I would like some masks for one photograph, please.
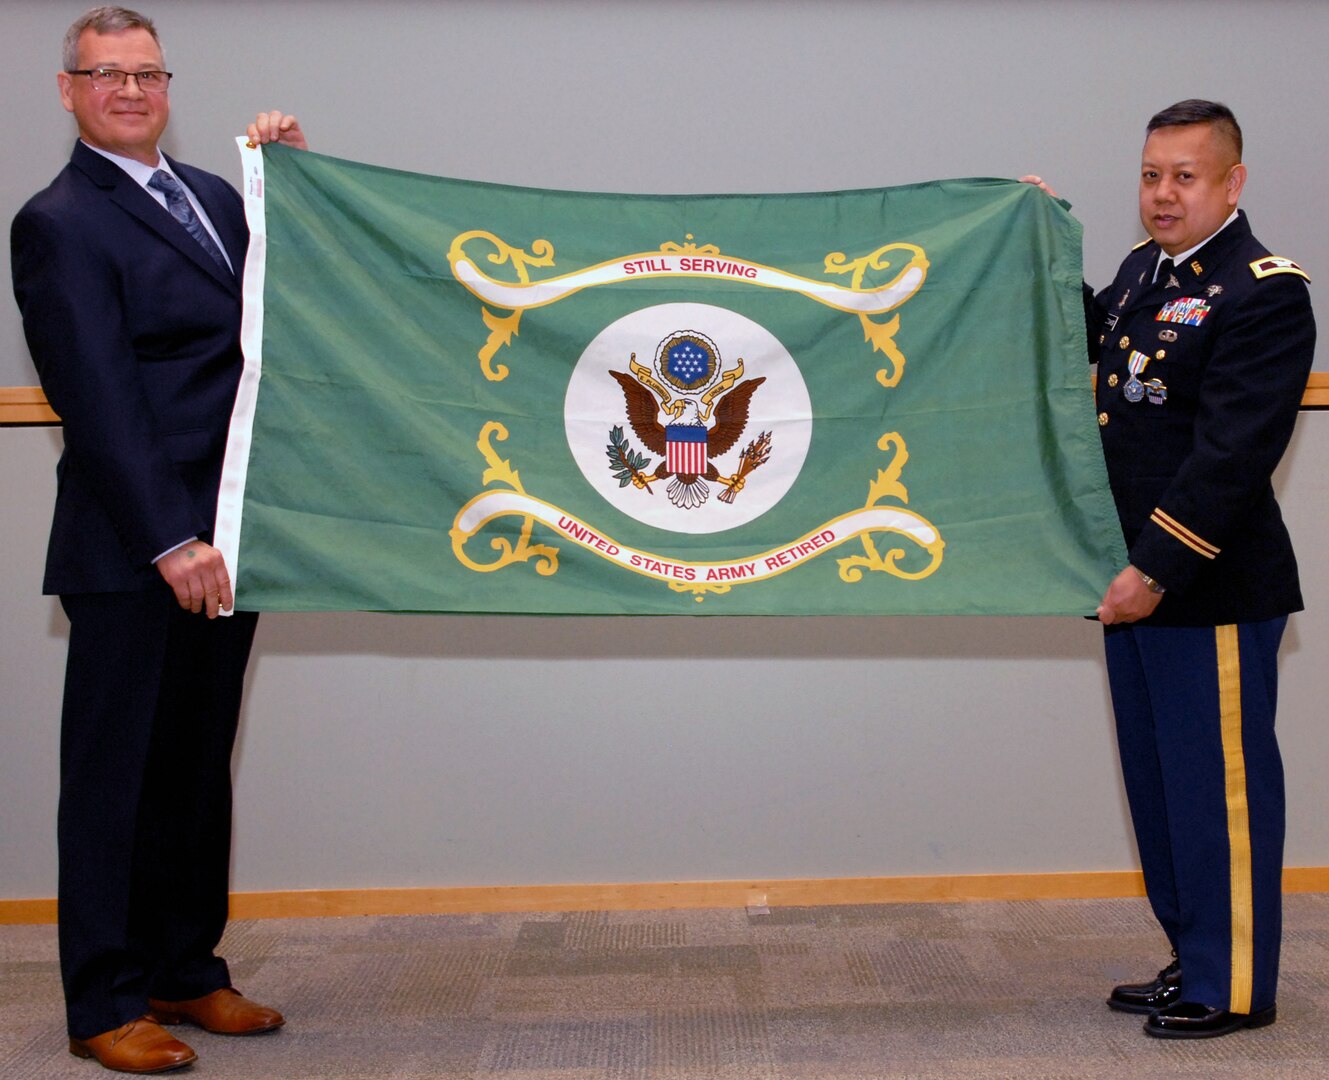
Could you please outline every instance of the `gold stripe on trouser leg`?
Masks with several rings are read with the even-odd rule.
[[[1246,771],[1242,738],[1241,684],[1238,633],[1235,624],[1216,627],[1220,719],[1225,775],[1225,789],[1230,857],[1231,955],[1231,997],[1228,1006],[1229,1012],[1250,1013],[1253,981],[1253,886]]]

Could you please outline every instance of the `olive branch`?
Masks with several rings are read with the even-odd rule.
[[[618,480],[621,488],[631,483],[653,494],[646,471],[652,461],[643,455],[634,451],[625,438],[622,427],[617,425],[610,430],[610,442],[606,448],[611,470]]]

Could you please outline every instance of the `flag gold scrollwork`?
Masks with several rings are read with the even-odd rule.
[[[901,282],[912,270],[920,273],[917,283],[900,302],[912,295],[920,288],[930,265],[922,248],[908,243],[893,243],[884,246],[866,256],[850,260],[843,252],[833,252],[825,258],[825,271],[829,274],[849,274],[853,290],[862,289],[864,277],[868,270],[880,271],[890,269],[895,263],[887,256],[896,252],[910,252],[910,257],[891,284]],[[859,318],[864,330],[865,340],[871,344],[873,349],[885,353],[891,362],[891,368],[879,370],[876,377],[883,387],[890,388],[898,384],[903,374],[905,358],[893,339],[899,328],[899,314],[884,323],[875,322],[869,313],[860,313]]]
[[[469,569],[480,572],[492,572],[513,564],[535,560],[535,569],[541,576],[551,576],[558,571],[559,548],[543,544],[533,544],[530,539],[536,519],[524,514],[518,540],[515,546],[505,537],[493,537],[489,545],[500,554],[496,561],[482,564],[471,559],[465,552],[465,545],[478,530],[471,531],[459,528],[455,523],[449,533],[455,558]],[[502,484],[521,494],[525,493],[517,471],[508,460],[500,458],[490,439],[507,440],[509,431],[498,421],[490,421],[483,426],[476,446],[489,465],[482,477],[482,484],[486,488],[493,484]]]
[[[888,548],[883,556],[875,541],[876,533],[867,531],[860,534],[866,555],[838,559],[840,579],[853,584],[862,580],[864,571],[884,572],[906,580],[919,580],[929,576],[941,565],[945,543],[934,526],[932,541],[921,546],[930,556],[930,562],[920,570],[911,571],[901,568],[898,564],[910,554],[906,549],[897,547]],[[882,436],[877,445],[884,452],[895,451],[886,469],[878,471],[877,477],[870,485],[866,508],[874,507],[883,499],[897,499],[902,503],[908,503],[908,489],[898,480],[909,456],[905,442],[898,433],[892,432]]]
[[[667,584],[671,591],[693,595],[694,600],[698,603],[703,603],[707,595],[722,595],[731,591],[731,585],[726,582],[686,581],[671,581]]]
[[[532,280],[529,269],[554,267],[554,245],[545,239],[534,240],[529,251],[507,243],[488,230],[471,230],[456,235],[449,248],[448,259],[455,279],[482,302],[482,317],[489,334],[478,355],[484,376],[491,381],[503,381],[510,371],[504,364],[494,364],[494,356],[517,335],[524,310],[555,303],[584,289],[652,278],[703,278],[787,291],[859,318],[871,349],[887,354],[892,366],[877,372],[877,380],[888,389],[898,384],[906,360],[893,339],[899,328],[899,315],[880,323],[874,318],[896,309],[920,290],[930,265],[922,247],[902,241],[885,245],[868,254],[854,259],[839,251],[824,257],[824,274],[851,277],[848,286],[821,279],[810,278],[737,256],[723,257],[717,245],[663,243],[655,250],[624,255],[558,275]],[[517,281],[495,279],[479,267],[480,261],[499,266],[510,263]],[[893,278],[885,284],[864,283],[869,273],[890,270],[899,264],[898,252],[909,255]],[[471,253],[465,249],[469,242],[481,243],[493,251]]]
[[[493,265],[511,264],[522,284],[530,284],[529,267],[550,267],[554,265],[554,247],[548,240],[538,239],[532,243],[530,252],[510,245],[488,231],[473,230],[458,235],[452,242],[448,255],[449,262],[454,267],[463,254],[466,243],[472,240],[483,240],[493,245],[494,251],[485,258]],[[482,319],[490,334],[478,355],[483,374],[489,381],[503,381],[510,371],[504,364],[493,365],[493,358],[501,347],[508,345],[518,331],[523,308],[514,308],[506,315],[495,314],[486,307],[482,307]]]

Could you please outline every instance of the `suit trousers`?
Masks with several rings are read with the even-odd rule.
[[[231,985],[226,963],[214,954],[227,919],[231,825],[231,755],[237,731],[244,675],[257,621],[255,612],[214,619],[183,610],[165,585],[149,592],[79,594],[60,597],[70,623],[61,736],[61,775],[58,820],[60,958],[70,1036],[87,1039],[143,1015],[149,996],[173,1000],[191,999]]]
[[[1288,617],[1217,627],[1111,626],[1104,638],[1123,774],[1149,900],[1182,965],[1182,999],[1239,1013],[1258,1011],[1275,1003],[1281,933],[1281,882],[1285,820],[1283,770],[1274,727],[1277,692],[1277,655]]]

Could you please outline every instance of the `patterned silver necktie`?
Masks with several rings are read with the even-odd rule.
[[[157,170],[150,179],[147,186],[161,192],[165,196],[170,213],[207,252],[222,269],[230,273],[230,269],[222,252],[197,215],[184,191],[174,177],[162,170]]]

